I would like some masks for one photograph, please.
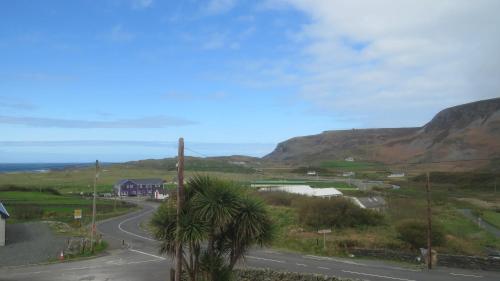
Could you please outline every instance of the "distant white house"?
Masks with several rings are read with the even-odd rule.
[[[10,215],[9,214],[2,203],[0,201],[0,246],[4,246],[5,245],[5,241],[6,235],[5,236],[6,219],[9,218]]]
[[[402,173],[393,173],[389,175],[388,174],[388,178],[400,178],[405,177],[405,173],[401,172]]]
[[[342,196],[344,194],[335,188],[313,188],[308,185],[287,185],[271,184],[273,185],[265,184],[254,184],[251,186],[259,188],[259,191],[281,191],[296,194],[314,197],[321,197],[326,198]]]
[[[344,177],[350,177],[355,176],[355,172],[350,171],[348,172],[343,172],[342,175]]]
[[[317,174],[317,172],[315,171],[308,171],[307,174],[309,176],[316,176]]]
[[[348,157],[344,159],[346,160],[344,161],[353,162],[354,162],[354,158],[352,157]]]

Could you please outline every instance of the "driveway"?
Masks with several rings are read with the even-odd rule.
[[[62,249],[64,249],[66,238],[61,236],[55,236],[46,223],[36,222],[30,223],[10,224],[6,225],[6,244],[4,247],[0,247],[0,267],[22,265],[35,264],[52,260],[57,259],[58,255]]]

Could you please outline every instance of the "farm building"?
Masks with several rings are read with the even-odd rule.
[[[384,211],[386,207],[386,202],[384,198],[380,196],[373,196],[371,197],[350,197],[353,203],[364,209],[369,209],[379,211]]]
[[[156,192],[159,194],[165,194],[164,187],[164,181],[161,179],[122,179],[117,182],[114,186],[114,193],[120,196],[153,196]]]
[[[0,246],[4,246],[5,244],[5,235],[6,219],[9,218],[10,215],[9,214],[2,203],[0,201]]]
[[[308,185],[268,185],[262,184],[264,185],[252,185],[252,187],[256,187],[260,188],[259,191],[281,191],[296,194],[316,197],[320,197],[327,198],[340,196],[344,195],[340,191],[335,188],[313,188]]]
[[[401,178],[405,177],[405,173],[401,172],[397,172],[399,173],[392,173],[386,177],[390,178]]]

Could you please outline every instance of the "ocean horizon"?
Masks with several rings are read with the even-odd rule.
[[[54,170],[60,170],[68,168],[87,167],[95,164],[93,162],[83,163],[78,163],[73,163],[0,163],[0,173],[7,173],[28,172],[45,173]]]

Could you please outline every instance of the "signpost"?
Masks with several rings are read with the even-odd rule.
[[[82,209],[75,209],[74,212],[74,219],[78,221],[80,227],[81,227],[82,211]]]
[[[323,238],[324,244],[324,249],[326,249],[326,235],[327,233],[331,233],[332,232],[331,229],[323,229],[318,231],[319,234],[323,234],[324,238],[323,236],[324,240]]]

